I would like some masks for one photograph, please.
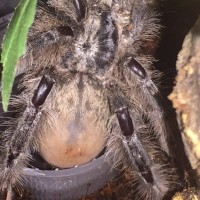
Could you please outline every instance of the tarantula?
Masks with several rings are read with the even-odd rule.
[[[1,113],[1,141],[4,145],[1,150],[0,183],[0,191],[4,191],[23,182],[23,174],[22,169],[26,166],[30,166],[35,155],[41,156],[49,165],[61,168],[73,167],[90,161],[105,148],[107,160],[112,159],[115,167],[121,167],[129,177],[129,183],[132,190],[129,195],[129,199],[134,197],[138,199],[161,200],[181,188],[181,176],[177,166],[178,161],[175,155],[175,146],[173,125],[158,87],[155,83],[159,73],[153,69],[154,59],[152,55],[152,47],[159,36],[159,24],[158,15],[154,10],[154,2],[150,0],[49,0],[47,1],[39,1],[35,21],[29,33],[26,53],[18,62],[16,79],[8,113]]]

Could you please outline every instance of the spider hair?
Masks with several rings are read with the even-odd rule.
[[[11,113],[2,114],[2,126],[7,120],[4,116],[8,115],[11,120],[8,129],[3,127],[5,146],[1,151],[5,153],[1,158],[2,162],[0,170],[0,190],[4,191],[16,185],[23,185],[24,174],[22,169],[30,165],[35,158],[33,154],[39,154],[51,166],[62,168],[70,167],[88,162],[96,156],[105,148],[108,162],[112,163],[113,167],[121,168],[129,177],[128,183],[132,189],[129,196],[147,200],[161,200],[179,190],[182,185],[175,154],[174,126],[169,116],[167,107],[155,80],[160,75],[153,67],[155,60],[152,54],[154,50],[156,41],[159,37],[160,28],[158,14],[154,9],[152,0],[49,0],[45,2],[39,1],[35,21],[29,34],[26,54],[19,60],[17,68],[17,77],[20,77],[16,87],[16,91],[12,96],[12,102],[10,106]],[[62,160],[58,154],[62,154]]]

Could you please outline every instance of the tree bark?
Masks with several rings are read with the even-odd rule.
[[[176,194],[173,200],[189,200],[191,199],[200,200],[200,195],[198,194],[200,189],[200,16],[185,38],[182,48],[178,55],[177,64],[177,68],[178,74],[176,80],[176,85],[172,93],[169,97],[171,101],[172,100],[174,108],[176,109],[178,118],[179,125],[181,132],[185,150],[188,158],[190,162],[191,166],[194,171],[194,177],[197,184],[197,188],[189,188],[181,193]]]

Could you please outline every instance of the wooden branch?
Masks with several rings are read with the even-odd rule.
[[[200,195],[198,195],[198,189],[200,185],[200,16],[185,38],[182,49],[179,53],[177,63],[177,68],[178,74],[176,80],[176,85],[172,93],[169,97],[172,101],[177,113],[179,125],[181,132],[183,140],[186,153],[189,160],[192,168],[194,171],[194,177],[197,183],[197,188],[188,188],[181,193],[177,193],[173,199],[174,200],[179,200],[200,199]],[[190,193],[190,197],[188,196]]]

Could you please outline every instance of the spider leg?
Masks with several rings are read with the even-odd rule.
[[[128,26],[124,27],[123,29],[123,33],[125,41],[128,45],[128,50],[125,50],[127,54],[127,51],[135,55],[139,55],[142,52],[147,55],[149,55],[149,53],[153,53],[155,50],[156,44],[158,39],[157,39],[159,34],[160,28],[159,22],[158,15],[153,8],[154,7],[149,0],[136,0],[132,1],[116,0],[113,4],[113,9],[117,8],[117,15],[122,11],[118,11],[118,8],[122,7],[130,12],[130,17],[128,22]],[[126,20],[126,18],[123,19]]]
[[[85,8],[84,4],[82,0],[74,0],[74,4],[77,16],[77,21],[80,22],[85,16]]]
[[[6,200],[15,200],[15,195],[13,190],[12,187],[8,187],[10,188],[7,190]]]
[[[150,169],[150,160],[147,155],[147,154],[144,149],[135,132],[133,127],[133,123],[131,118],[127,107],[123,107],[125,108],[121,108],[116,111],[118,120],[123,136],[125,136],[123,142],[126,143],[125,146],[128,156],[129,156],[132,163],[132,165],[134,165],[145,180],[146,181],[149,183],[153,183],[154,180],[153,179],[152,173]]]
[[[131,106],[130,110],[126,107],[122,106],[115,110],[116,115],[111,119],[109,124],[111,132],[110,137],[107,144],[107,156],[114,160],[114,167],[122,167],[122,168],[126,174],[127,180],[127,184],[135,190],[130,192],[130,196],[128,198],[132,198],[144,200],[160,200],[166,198],[170,199],[174,192],[178,190],[182,187],[178,171],[173,162],[169,156],[162,148],[152,129],[149,127],[148,122],[145,122],[145,113],[139,108],[135,108]]]
[[[40,34],[39,36],[35,36],[33,39],[31,38],[30,37],[27,49],[27,53],[32,49],[34,49],[34,51],[40,49],[41,47],[43,48],[47,47],[46,48],[61,41],[63,42],[69,39],[69,37],[74,37],[74,33],[71,27],[69,26],[58,26],[60,27],[55,27],[48,31]]]
[[[80,24],[85,17],[86,15],[86,2],[82,0],[68,0],[67,2],[63,1],[59,1],[59,2],[56,0],[49,0],[48,2],[48,6],[50,6],[52,8],[57,8],[53,11],[55,15],[55,17],[61,18],[63,20],[70,16],[70,19],[67,19],[68,24],[70,22],[71,22]],[[51,12],[52,14],[52,9]]]
[[[148,0],[143,1],[137,0],[135,0],[132,8],[131,23],[133,26],[134,27],[130,33],[134,39],[135,42],[140,41],[138,40],[144,41],[146,40],[147,42],[150,38],[154,38],[158,35],[159,31],[158,31],[160,27],[159,27],[158,23],[159,21],[157,17],[157,14],[151,8],[150,10],[150,5],[148,1]]]
[[[174,153],[174,151],[171,144],[171,146],[169,146],[169,145],[174,142],[174,136],[173,132],[176,131],[176,127],[175,127],[170,119],[169,113],[165,104],[165,101],[156,85],[153,81],[148,74],[146,69],[135,59],[131,57],[127,65],[130,70],[136,77],[141,85],[141,90],[143,90],[143,96],[144,100],[141,106],[146,108],[147,107],[151,107],[151,109],[145,109],[151,111],[148,113],[149,117],[157,135],[160,139],[162,146],[168,154],[173,157]],[[172,128],[173,125],[173,129]]]
[[[40,120],[42,112],[42,106],[46,99],[53,85],[54,81],[48,76],[44,75],[41,80],[32,98],[28,104],[21,117],[16,127],[11,136],[7,140],[6,145],[6,151],[4,161],[1,167],[0,178],[1,176],[0,187],[1,192],[10,188],[16,184],[20,184],[23,179],[23,174],[22,169],[27,166],[31,158],[30,152],[32,147],[33,149],[36,142],[34,138],[37,138],[36,131],[37,133],[37,125]]]

